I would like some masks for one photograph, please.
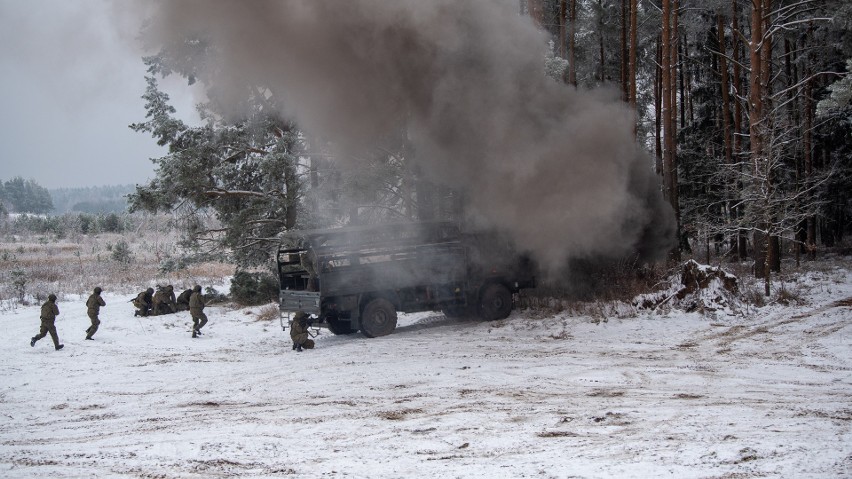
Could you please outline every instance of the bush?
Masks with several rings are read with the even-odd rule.
[[[11,271],[11,280],[12,286],[14,293],[21,303],[25,300],[26,292],[26,286],[28,282],[28,278],[27,273],[23,270],[18,269]]]
[[[181,257],[182,258],[167,257],[160,263],[159,270],[161,274],[166,274],[180,270],[186,269],[188,262],[185,258]]]
[[[113,260],[120,263],[125,265],[129,264],[133,261],[133,257],[127,242],[123,240],[117,242],[111,250],[112,251],[111,256]]]
[[[270,274],[266,273],[251,273],[243,271],[237,271],[231,281],[231,293],[234,301],[239,304],[244,305],[256,305],[263,304],[277,300],[279,292],[279,287],[276,278]]]

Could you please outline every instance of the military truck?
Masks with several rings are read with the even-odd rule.
[[[451,317],[474,315],[488,321],[506,318],[514,307],[515,294],[525,288],[532,288],[536,284],[533,264],[527,256],[518,253],[507,239],[494,232],[463,232],[455,222],[429,222],[404,223],[289,232],[276,253],[280,285],[280,308],[282,315],[301,310],[315,317],[313,325],[327,327],[333,334],[351,334],[359,331],[369,338],[387,335],[395,330],[398,312],[440,311]]]

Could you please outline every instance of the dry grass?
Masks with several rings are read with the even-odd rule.
[[[56,293],[61,299],[68,295],[83,295],[100,285],[104,290],[131,296],[146,288],[160,284],[173,284],[177,290],[189,288],[196,284],[207,285],[220,283],[234,273],[234,265],[219,263],[204,263],[165,273],[160,270],[163,259],[181,256],[175,234],[155,230],[149,231],[142,230],[122,234],[106,233],[95,235],[77,235],[73,238],[56,240],[40,235],[23,236],[17,235],[0,238],[0,302],[8,308],[11,302],[38,303],[50,293]],[[119,242],[126,242],[130,252],[130,261],[124,263],[113,259],[112,251]]]
[[[274,304],[270,304],[260,308],[256,314],[257,321],[273,321],[278,320],[281,314],[278,306]]]

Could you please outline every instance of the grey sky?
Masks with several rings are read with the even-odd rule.
[[[120,8],[121,2],[109,3],[105,0],[0,0],[0,179],[7,180],[15,176],[31,179],[48,188],[142,183],[153,176],[153,166],[149,159],[166,153],[148,135],[131,131],[127,125],[144,119],[144,102],[140,97],[144,91],[145,67],[141,60],[142,52],[134,48],[132,39],[138,31],[138,24],[132,19],[110,15],[110,8]],[[194,117],[192,93],[176,78],[165,84],[181,117]]]

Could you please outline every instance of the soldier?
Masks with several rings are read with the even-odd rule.
[[[139,309],[134,313],[134,316],[148,316],[151,310],[154,290],[150,287],[145,291],[141,292],[133,301],[134,306]]]
[[[57,297],[53,294],[50,294],[47,301],[42,305],[40,317],[41,321],[40,332],[35,336],[31,338],[31,346],[34,347],[36,342],[44,337],[49,333],[53,341],[56,351],[61,349],[65,346],[59,343],[57,331],[55,325],[56,316],[60,314],[56,301]]]
[[[290,333],[293,344],[292,349],[300,353],[303,349],[313,349],[316,343],[310,338],[308,329],[309,325],[309,315],[302,311],[300,311],[295,314],[290,326]]]
[[[189,301],[193,291],[192,289],[186,289],[177,297],[176,304],[176,311],[189,311]]]
[[[177,311],[176,298],[174,293],[174,289],[173,285],[169,284],[166,289],[167,297],[167,301],[166,303],[169,308],[171,313],[176,313]]]
[[[152,302],[152,313],[155,315],[167,314],[176,312],[172,308],[170,302],[170,295],[167,287],[159,287],[158,291],[153,295]]]
[[[208,320],[203,310],[205,306],[205,302],[201,293],[201,289],[200,285],[195,285],[189,301],[189,308],[193,321],[193,327],[192,338],[196,338],[200,333],[201,328],[208,322]]]
[[[87,314],[91,321],[91,326],[86,331],[86,340],[93,340],[93,335],[97,332],[100,322],[98,316],[100,307],[105,306],[106,305],[104,299],[100,296],[102,291],[102,287],[95,287],[92,296],[91,294],[86,303],[87,309]]]

